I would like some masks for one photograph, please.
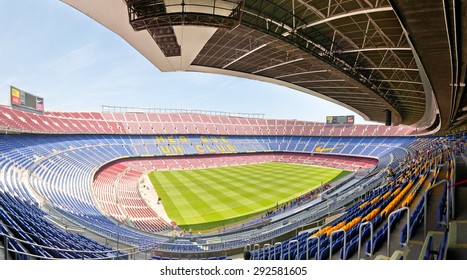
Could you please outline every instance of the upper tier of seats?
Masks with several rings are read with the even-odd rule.
[[[168,113],[164,114],[156,113],[78,112],[46,112],[42,115],[21,111],[0,105],[0,130],[38,133],[83,134],[129,134],[172,135],[187,134],[210,135],[258,135],[321,136],[405,136],[417,133],[413,128],[400,126],[395,127],[378,125],[327,125],[323,123],[294,120],[282,120],[221,116],[185,113]]]

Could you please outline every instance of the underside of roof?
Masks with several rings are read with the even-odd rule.
[[[118,34],[162,71],[198,71],[231,75],[266,81],[289,87],[329,100],[352,110],[370,121],[385,122],[386,112],[391,111],[393,125],[410,125],[435,132],[451,130],[463,108],[463,83],[465,79],[465,52],[461,47],[465,37],[465,6],[464,1],[453,1],[452,6],[439,10],[439,5],[443,6],[443,1],[331,0],[312,1],[302,0],[128,0],[63,0]],[[451,71],[453,67],[460,70],[454,75]],[[445,12],[453,14],[446,20]]]

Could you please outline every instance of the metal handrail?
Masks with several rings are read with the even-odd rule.
[[[424,237],[426,237],[427,233],[427,200],[428,192],[431,190],[444,184],[449,184],[449,181],[446,179],[444,179],[440,181],[427,189],[424,194]],[[449,210],[449,199],[447,199],[447,207]],[[449,221],[449,216],[448,218],[448,223]]]
[[[115,253],[119,251],[115,250],[105,250],[101,251],[81,250],[66,249],[46,246],[35,243],[30,242],[11,236],[7,235],[3,233],[0,233],[0,236],[3,236],[4,247],[5,259],[9,258],[8,257],[8,252],[12,252],[30,256],[41,259],[57,259],[55,258],[50,258],[42,256],[32,254],[15,250],[8,249],[9,239],[17,241],[21,244],[27,244],[39,248],[52,250],[60,252],[71,252],[83,255],[87,253],[94,253],[92,254],[101,253]],[[97,260],[102,259],[114,259],[118,258],[118,254],[117,256],[112,256],[100,258],[92,258]],[[128,253],[120,255],[120,257],[124,256],[128,256],[136,254],[141,251],[137,251],[133,253]],[[133,249],[133,247],[130,247],[126,249]]]
[[[346,231],[343,229],[339,229],[337,230],[332,232],[330,236],[330,240],[329,247],[330,247],[329,251],[329,260],[331,260],[332,254],[332,248],[333,236],[335,233],[342,232],[344,233],[344,243],[343,247],[344,251],[343,253],[345,256],[346,250],[346,239],[347,239],[346,235]]]
[[[360,259],[361,253],[362,235],[361,237],[362,231],[362,227],[369,224],[370,226],[370,254],[367,255],[371,257],[373,253],[373,249],[374,231],[373,224],[371,221],[367,221],[362,223],[361,223],[359,227],[359,236],[358,255],[358,259]],[[345,257],[345,254],[344,255]]]
[[[319,259],[320,243],[320,236],[312,236],[308,238],[307,241],[306,247],[307,249],[306,256],[308,261],[310,259],[309,256],[309,244],[310,240],[318,239],[317,240],[317,247],[318,259]]]
[[[450,190],[451,196],[451,203],[452,201],[451,208],[451,215],[452,219],[455,219],[455,193],[454,189],[451,188],[454,187],[455,183],[455,172],[457,167],[456,166],[456,161],[453,153],[451,150],[451,156],[453,164],[452,169],[450,184],[450,188],[447,190]],[[449,225],[449,219],[447,224]]]
[[[253,245],[253,252],[257,252],[258,256],[258,260],[259,258],[259,256],[260,244],[257,244],[257,243]]]
[[[289,244],[288,249],[288,260],[292,259],[291,258],[291,256],[290,256],[292,244],[296,244],[296,252],[298,253],[299,248],[299,244],[298,240],[291,240],[293,241],[289,241],[288,246]]]
[[[274,251],[274,260],[276,260],[276,248],[279,244],[280,250],[280,255],[281,257],[283,253],[282,242],[276,242],[273,247],[274,248],[273,253]]]
[[[268,260],[270,259],[271,251],[271,244],[267,243],[263,245],[263,253],[267,250],[265,249],[269,249],[268,252]],[[259,256],[258,257],[259,259]]]
[[[391,217],[396,214],[403,211],[407,211],[407,232],[406,241],[405,245],[408,245],[409,240],[410,226],[410,211],[408,207],[403,207],[397,210],[396,210],[389,214],[388,218],[387,237],[387,256],[389,256],[390,246],[390,238],[391,230],[390,232],[391,222]]]

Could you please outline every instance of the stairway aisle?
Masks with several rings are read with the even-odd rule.
[[[455,187],[455,203],[456,208],[455,210],[456,220],[467,220],[467,205],[464,204],[467,200],[467,184],[463,184]],[[467,164],[461,156],[456,156],[456,182],[460,182],[466,180],[467,180]],[[464,158],[467,160],[467,157]]]
[[[465,203],[467,200],[467,184],[463,184],[455,187],[455,215],[454,219],[456,221],[450,229],[451,243],[448,248],[447,253],[447,259],[456,260],[467,260],[467,206]],[[467,179],[467,165],[462,156],[458,155],[456,158],[456,182],[460,182]]]

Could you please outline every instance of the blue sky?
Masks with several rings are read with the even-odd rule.
[[[267,118],[295,119],[324,122],[327,115],[349,115],[354,113],[344,108],[300,92],[276,85],[252,80],[212,74],[180,72],[171,73],[161,72],[120,37],[88,17],[58,0],[0,0],[0,104],[9,104],[9,89],[11,85],[38,96],[44,97],[46,111],[100,111],[102,105],[184,109],[192,109],[265,114]],[[357,116],[356,123],[364,123],[363,119]]]

